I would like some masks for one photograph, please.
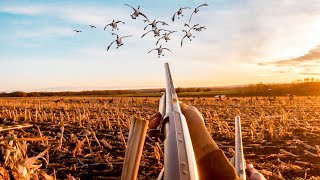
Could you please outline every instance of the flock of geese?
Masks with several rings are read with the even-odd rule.
[[[144,33],[141,37],[142,38],[151,33],[157,38],[156,45],[157,46],[161,40],[168,42],[170,39],[169,35],[179,32],[175,30],[174,31],[168,30],[164,28],[159,28],[159,25],[164,26],[170,26],[166,22],[157,20],[150,21],[146,15],[140,11],[140,5],[136,8],[128,4],[123,4],[133,9],[133,13],[130,15],[132,19],[136,19],[140,17],[144,18],[143,21],[144,23],[148,23],[144,28],[145,32],[150,25],[151,29]],[[190,24],[193,16],[199,12],[201,7],[209,6],[205,3],[193,9],[190,17],[188,22],[183,25],[189,29],[181,31],[185,33],[181,40],[181,48],[183,45],[183,41],[187,38],[191,41],[196,37],[192,34],[194,30],[195,31],[200,32],[206,28],[205,26],[201,26],[198,24],[192,25]],[[118,26],[126,22],[113,20],[112,22],[108,24],[104,27],[104,32],[110,26],[113,36],[116,36],[115,40],[111,42],[107,48],[108,52],[111,47],[115,43],[117,49],[123,45],[123,39],[128,38],[134,36],[132,35],[120,36],[113,31],[120,30]],[[180,7],[173,15],[171,19],[173,23],[174,22],[184,16],[183,13],[187,10],[192,8],[188,7]],[[168,51],[172,53],[172,51],[168,48],[160,46],[151,50],[147,52],[150,53],[153,51],[157,51],[158,57],[164,56],[164,50]],[[81,33],[81,30],[73,30],[77,33]],[[93,25],[89,25],[92,29],[97,27]]]

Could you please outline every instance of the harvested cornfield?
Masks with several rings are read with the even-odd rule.
[[[13,178],[18,179],[22,177],[28,179],[118,179],[121,174],[130,122],[134,118],[147,118],[157,110],[159,98],[137,98],[119,97],[115,98],[89,97],[51,97],[49,98],[0,98],[0,146],[1,150],[0,169],[0,179]],[[267,98],[207,98],[191,98],[179,98],[184,102],[196,106],[204,116],[207,128],[219,145],[230,159],[233,155],[234,141],[234,117],[239,113],[242,120],[244,151],[247,162],[253,163],[258,170],[270,179],[293,179],[300,178],[311,179],[320,178],[320,97],[295,97],[291,100],[287,97]],[[139,171],[139,179],[155,179],[163,166],[163,144],[160,139],[147,136]]]

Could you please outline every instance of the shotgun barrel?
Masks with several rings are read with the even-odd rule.
[[[241,123],[240,116],[236,116],[235,119],[235,148],[234,165],[237,174],[242,180],[246,180],[245,163],[244,155],[243,151],[242,136],[241,127]]]
[[[161,129],[164,134],[165,138],[164,145],[164,168],[163,179],[168,180],[198,180],[198,174],[197,167],[191,140],[189,131],[187,123],[185,118],[181,111],[177,94],[174,87],[169,65],[168,63],[165,63],[166,90],[160,100],[159,107],[159,111],[164,117],[161,124]]]

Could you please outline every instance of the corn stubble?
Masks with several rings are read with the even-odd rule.
[[[121,174],[130,124],[133,118],[147,118],[156,111],[158,98],[100,98],[72,97],[57,101],[57,97],[50,98],[0,98],[0,179],[88,179],[119,178]],[[247,162],[251,163],[269,179],[320,179],[320,97],[297,97],[291,100],[287,97],[267,98],[225,98],[221,99],[209,98],[191,98],[183,98],[184,102],[196,106],[204,116],[206,125],[212,136],[224,151],[227,157],[231,158],[234,152],[234,117],[240,114],[242,121],[244,151]],[[139,170],[139,179],[155,179],[163,166],[163,143],[160,139],[147,136],[144,147]]]

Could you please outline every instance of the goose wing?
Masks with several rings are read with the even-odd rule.
[[[183,40],[188,36],[186,35],[182,38],[181,43],[181,48],[183,45]]]
[[[155,48],[151,50],[147,53],[149,53],[153,51],[158,49],[159,48]]]
[[[171,31],[167,34],[170,35],[171,33],[178,32],[176,31]]]
[[[166,31],[171,32],[169,30],[163,29],[159,29],[159,31]]]
[[[156,43],[157,46],[159,42],[159,41],[165,37],[162,37],[158,39]]]
[[[121,37],[121,39],[124,38],[132,37],[134,35],[127,35],[129,36],[125,36]]]
[[[133,10],[137,10],[135,8],[130,5],[126,4],[123,5],[125,5],[132,8]]]
[[[173,22],[174,22],[176,14],[178,13],[176,12],[175,12],[172,18],[171,18]]]
[[[189,30],[190,32],[192,29],[196,29],[194,28],[200,24],[196,24],[192,26]]]
[[[171,52],[172,54],[172,51],[171,50],[167,48],[162,48],[165,50],[167,50]]]
[[[205,3],[200,5],[195,9],[198,9],[203,6],[209,6],[207,5],[209,4]]]
[[[144,29],[145,31],[146,29],[146,28],[151,24],[149,24],[145,26]]]
[[[104,27],[104,31],[107,27],[107,26],[112,25],[110,24],[112,23],[108,24]]]
[[[151,30],[149,31],[144,34],[143,34],[141,38],[142,38],[147,34],[153,31],[154,30]]]
[[[192,9],[189,7],[182,7],[181,9],[183,10],[184,9]]]
[[[138,13],[147,19],[145,20],[148,20],[149,22],[149,20],[146,15],[140,12]]]
[[[120,23],[125,24],[123,21],[117,21],[114,23]]]
[[[107,48],[107,52],[115,41],[116,43],[116,40],[112,42],[111,43]]]
[[[191,21],[192,17],[195,12],[196,11],[193,11],[189,19],[189,24]]]
[[[165,22],[163,21],[158,21],[155,23],[162,23],[162,25],[169,25]]]

